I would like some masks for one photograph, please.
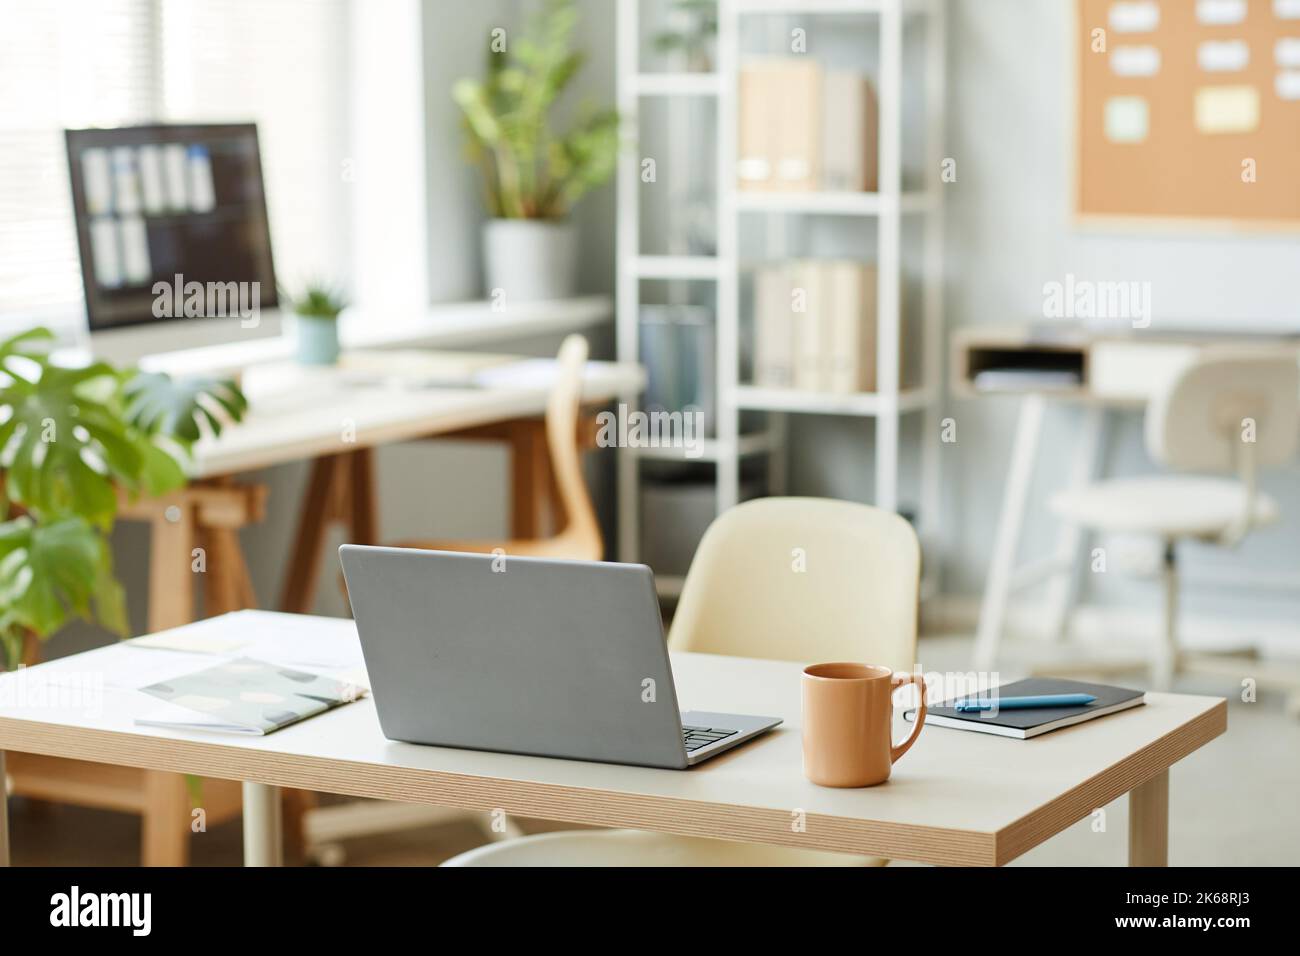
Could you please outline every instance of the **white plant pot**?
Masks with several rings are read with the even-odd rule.
[[[489,298],[507,303],[551,300],[571,297],[575,293],[577,276],[577,230],[569,221],[513,219],[491,219],[484,223],[483,243],[486,284]]]

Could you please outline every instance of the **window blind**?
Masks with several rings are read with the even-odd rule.
[[[81,327],[84,309],[62,130],[66,127],[115,126],[148,122],[258,122],[278,278],[291,283],[308,275],[340,276],[347,256],[346,136],[347,0],[17,0],[0,0],[0,336],[38,322],[68,329]]]

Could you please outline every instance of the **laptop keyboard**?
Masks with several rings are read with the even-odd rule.
[[[718,728],[713,728],[689,726],[683,726],[683,737],[686,750],[689,753],[731,736],[736,735],[737,731]]]

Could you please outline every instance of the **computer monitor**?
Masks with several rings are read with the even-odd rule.
[[[88,322],[93,341],[103,333],[136,325],[203,326],[203,336],[168,340],[169,346],[180,340],[201,344],[230,339],[241,333],[275,334],[248,314],[276,306],[276,285],[257,132],[255,124],[207,124],[203,125],[149,125],[123,128],[66,130],[66,142]]]

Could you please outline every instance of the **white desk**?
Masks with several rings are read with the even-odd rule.
[[[1069,468],[1068,485],[1079,486],[1098,480],[1111,412],[1143,409],[1150,398],[1204,351],[1211,348],[1265,348],[1291,351],[1300,361],[1300,336],[1279,334],[1173,334],[1150,330],[1102,332],[1045,323],[1035,326],[976,326],[956,330],[952,337],[952,392],[959,397],[1015,396],[1021,401],[975,642],[974,668],[984,671],[994,670],[1011,592],[1047,581],[1050,585],[1042,618],[1046,634],[1061,639],[1080,591],[1082,558],[1088,544],[1084,531],[1076,526],[1062,522],[1054,552],[1046,558],[1016,567],[1017,553],[1038,457],[1038,447],[1047,410],[1054,402],[1083,406],[1083,426],[1076,435]],[[1037,388],[1027,382],[1024,387],[992,390],[977,388],[976,377],[981,371],[1000,367],[1069,369],[1080,377],[1076,388]],[[1283,586],[1294,589],[1300,577],[1294,576]]]
[[[202,440],[195,449],[194,477],[207,477],[234,474],[285,463],[454,432],[492,422],[543,415],[550,384],[530,372],[511,382],[507,365],[517,362],[527,371],[535,365],[519,356],[429,352],[450,362],[494,360],[493,370],[502,372],[490,387],[412,387],[390,382],[360,381],[347,373],[348,354],[343,355],[344,368],[306,369],[293,362],[268,363],[248,370],[243,383],[250,405],[246,420],[225,430],[219,438]],[[626,393],[642,390],[646,373],[635,363],[589,362],[584,371],[583,400],[600,404]]]
[[[1008,862],[1126,792],[1130,793],[1130,863],[1156,865],[1166,863],[1168,767],[1226,730],[1226,702],[1220,698],[1149,693],[1146,706],[1028,741],[929,727],[883,786],[856,791],[812,786],[801,773],[799,664],[675,653],[673,663],[681,707],[781,715],[787,722],[775,732],[686,772],[408,745],[385,740],[371,701],[366,699],[264,737],[215,736],[134,726],[134,717],[156,708],[156,701],[135,691],[106,689],[102,708],[21,704],[17,682],[48,680],[56,673],[120,672],[123,654],[174,654],[113,646],[0,677],[0,748],[244,781],[246,863],[276,863],[280,838],[273,787],[298,787],[359,796],[568,821],[864,854],[939,864],[994,865]],[[185,627],[252,641],[237,653],[285,659],[274,643],[277,634],[293,633],[299,657],[307,639],[339,664],[358,659],[354,624],[344,620],[242,612]]]

